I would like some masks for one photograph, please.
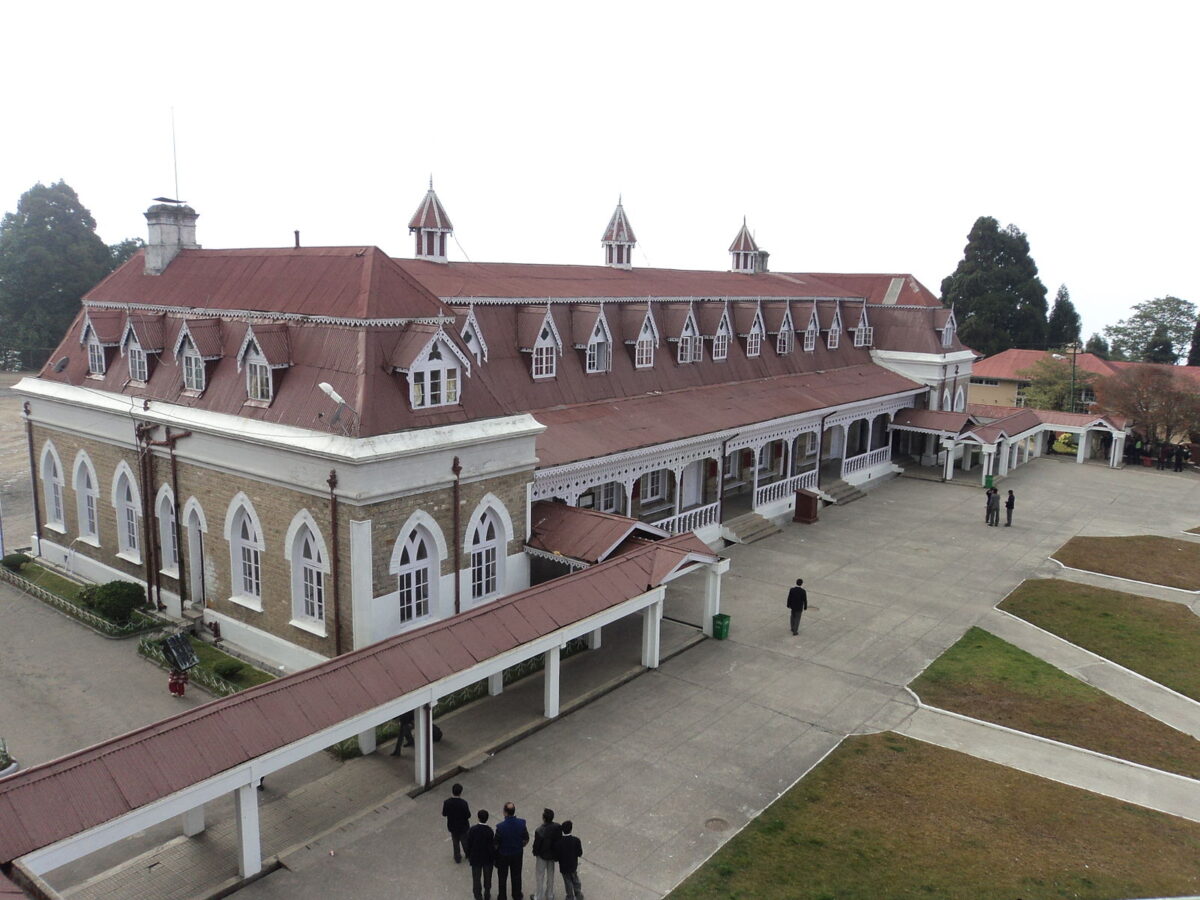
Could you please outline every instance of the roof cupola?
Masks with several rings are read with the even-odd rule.
[[[145,274],[150,275],[160,275],[181,249],[200,249],[196,241],[196,224],[198,216],[194,209],[179,201],[156,198],[159,202],[149,208],[145,214],[149,228],[148,242],[145,251]]]
[[[732,259],[732,271],[750,274],[763,273],[767,271],[767,262],[769,255],[766,251],[759,248],[748,228],[744,217],[742,226],[729,249]]]
[[[636,244],[636,238],[624,211],[620,196],[618,203],[602,238],[602,244],[605,249],[605,265],[612,267],[630,269],[632,265],[632,250]]]
[[[453,227],[432,186],[431,177],[429,189],[409,223],[410,234],[416,234],[416,258],[440,262],[447,262],[446,247],[447,239],[453,232]]]

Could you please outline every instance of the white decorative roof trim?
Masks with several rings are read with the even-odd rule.
[[[854,300],[865,301],[863,297],[801,296],[633,296],[616,297],[612,296],[598,297],[493,297],[473,296],[439,297],[441,301],[449,305],[461,305],[468,303],[483,305],[542,305],[549,302],[567,304],[586,304],[659,303],[733,302],[801,302]],[[929,308],[915,306],[912,308]]]
[[[640,337],[648,320],[653,337],[655,348],[659,347],[661,342],[661,336],[649,302],[648,301],[646,312],[635,336],[631,339],[626,339],[624,344],[635,344]]]
[[[454,320],[454,316],[441,315],[435,316],[379,318],[355,318],[332,316],[318,316],[295,313],[237,309],[219,309],[173,306],[167,305],[84,300],[85,308],[125,310],[137,310],[172,315],[177,318],[206,318],[275,321],[289,321],[346,326],[399,326],[409,324],[425,324],[440,325]]]
[[[395,371],[406,373],[420,364],[428,362],[430,349],[439,342],[446,346],[462,364],[469,378],[471,374],[471,363],[469,359],[450,338],[440,326],[439,329],[424,346],[419,354],[414,358],[412,366],[406,369],[395,368]]]
[[[561,554],[542,550],[525,545],[523,549],[527,555],[548,560],[565,565],[574,570],[581,570],[589,567],[589,564],[581,560]]]
[[[473,304],[468,307],[468,313],[462,329],[459,334],[460,338],[467,342],[463,337],[469,328],[477,341],[478,340],[481,352],[482,361],[486,362],[488,359],[488,346],[474,314]]]
[[[602,303],[598,310],[596,322],[589,331],[588,343],[572,345],[577,349],[585,349],[592,344],[595,333],[598,325],[602,332],[604,341],[611,345],[613,342],[612,333],[607,321]]]
[[[81,331],[80,344],[88,343],[88,336],[89,331],[98,345],[107,347],[116,346],[119,342],[105,342],[101,341],[97,332],[86,312],[85,313],[83,327]]]

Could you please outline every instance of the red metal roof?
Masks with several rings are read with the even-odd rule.
[[[411,218],[408,226],[410,230],[423,229],[452,230],[453,226],[431,185],[417,210]]]
[[[256,325],[252,326],[253,337],[261,352],[269,364],[274,367],[287,366],[291,364],[291,353],[288,338],[288,330],[286,325],[276,323]]]
[[[1028,379],[1021,372],[1029,369],[1042,360],[1053,359],[1055,355],[1051,351],[1010,349],[975,362],[972,368],[972,376],[1001,380],[1022,381]],[[1090,353],[1080,353],[1076,355],[1075,364],[1080,371],[1088,372],[1102,377],[1113,374],[1118,370],[1117,366]],[[1071,359],[1070,354],[1057,354],[1065,364],[1070,365]]]
[[[959,412],[909,408],[898,411],[892,419],[893,426],[919,429],[953,435],[961,434],[969,425],[974,424],[972,417],[966,413]]]
[[[591,564],[604,561],[633,533],[657,540],[669,536],[667,531],[629,517],[571,506],[563,503],[540,501],[532,504],[530,514],[530,537],[527,544],[531,548]]]
[[[744,218],[743,223],[739,231],[729,249],[730,252],[757,252],[759,248],[750,232]]]
[[[119,342],[124,325],[125,315],[122,311],[97,309],[88,311],[85,320],[85,325],[90,324],[97,341],[104,345],[115,345]],[[79,341],[83,341],[83,333],[81,329]]]
[[[142,349],[150,353],[157,353],[162,351],[164,347],[164,340],[163,315],[136,314],[128,317],[128,329],[133,335]]]
[[[210,703],[0,780],[0,863],[5,863],[117,817],[265,753],[315,733],[446,676],[644,593],[680,568],[697,561],[710,562],[717,558],[708,551],[698,552],[693,536],[683,535],[632,549],[626,554],[457,616],[352,652],[300,672]]]
[[[610,220],[602,238],[602,243],[636,243],[636,238],[623,209],[623,205],[619,202]]]

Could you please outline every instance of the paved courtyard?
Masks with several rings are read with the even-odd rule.
[[[496,811],[510,798],[533,824],[544,805],[575,821],[587,853],[580,874],[590,897],[660,898],[849,734],[908,726],[916,706],[905,685],[971,625],[993,616],[992,607],[1022,579],[1059,571],[1045,556],[1074,534],[1175,533],[1200,524],[1200,479],[1194,473],[1163,473],[1040,460],[1018,470],[1004,482],[1018,497],[1014,528],[985,528],[982,490],[901,478],[885,483],[851,506],[824,510],[816,526],[791,525],[768,541],[728,548],[734,564],[724,583],[724,609],[733,619],[730,641],[705,641],[493,755],[463,756],[467,769],[460,776],[469,803]],[[454,865],[439,809],[445,786],[411,800],[405,792],[411,771],[376,757],[348,763],[324,779],[273,800],[287,804],[288,834],[326,832],[281,852],[283,867],[237,892],[245,898],[321,898],[380,894],[432,898],[468,896],[469,871]],[[71,897],[164,897],[169,893],[143,875],[159,863],[178,865],[188,878],[218,882],[232,865],[231,839],[212,810],[210,831],[201,840],[175,843],[70,893]],[[524,703],[506,695],[463,710],[454,727],[460,743],[477,731],[537,721],[536,678]],[[798,638],[790,635],[783,603],[787,586],[798,576],[805,577],[811,604]],[[672,592],[666,615],[679,621],[697,620],[699,581]],[[364,801],[331,830],[320,812],[333,794],[353,800],[359,789]],[[586,654],[572,662],[581,675],[590,663]],[[526,862],[527,894],[534,866]]]

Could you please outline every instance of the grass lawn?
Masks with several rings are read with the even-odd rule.
[[[1055,579],[1025,581],[1000,604],[1000,608],[1143,675],[1195,700],[1200,700],[1200,669],[1195,665],[1200,656],[1200,619],[1183,605]]]
[[[1200,741],[1136,710],[1026,652],[979,628],[972,628],[910,685],[926,704],[1193,778],[1200,778]]]
[[[875,900],[905,898],[1003,900],[1075,897],[1086,900],[1176,896],[1200,891],[1200,825],[1079,790],[918,741],[887,733],[849,738],[816,769],[762,813],[671,894],[671,900],[777,898],[792,900]]]
[[[1120,537],[1075,537],[1055,551],[1052,557],[1067,566],[1144,582],[1189,590],[1200,590],[1200,543],[1158,536],[1142,536]]]
[[[81,584],[61,576],[35,563],[27,563],[21,570],[19,574],[28,581],[63,598],[77,605],[76,600]]]
[[[228,660],[243,662],[209,644],[192,637],[190,642],[202,666],[211,670],[214,664]],[[248,664],[243,663],[243,667],[235,676],[225,678],[229,681],[243,689],[274,680],[275,677]]]

